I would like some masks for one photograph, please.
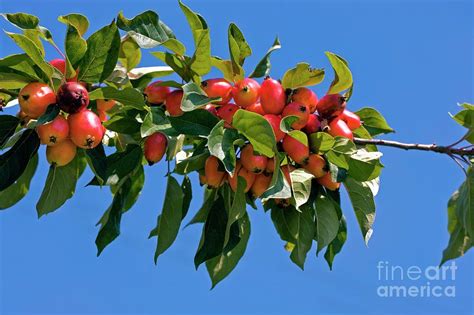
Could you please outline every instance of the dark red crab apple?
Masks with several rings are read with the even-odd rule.
[[[264,117],[267,121],[268,121],[272,128],[277,142],[281,141],[285,136],[285,133],[280,129],[281,117],[276,115],[270,114],[264,115]]]
[[[315,112],[317,106],[318,100],[318,98],[316,94],[311,90],[305,87],[301,87],[293,91],[292,97],[292,101],[295,102],[301,103],[306,105],[311,113]]]
[[[146,138],[144,144],[144,154],[145,158],[150,165],[154,165],[152,164],[159,162],[163,157],[166,151],[167,145],[167,139],[165,135],[159,132],[156,132]]]
[[[340,117],[347,125],[351,130],[354,130],[360,127],[361,125],[361,121],[359,116],[352,112],[346,109],[345,109],[341,115],[340,116]]]
[[[283,148],[287,155],[297,163],[302,165],[306,164],[309,157],[309,149],[307,145],[301,142],[289,134],[284,137],[282,144],[283,144]],[[307,136],[303,133],[301,136],[303,137],[304,134],[305,138]]]
[[[321,98],[318,103],[316,107],[319,115],[322,119],[326,119],[330,120],[340,115],[346,107],[346,98],[339,94],[329,94]]]
[[[87,90],[84,86],[77,82],[66,82],[60,86],[57,92],[57,102],[59,106],[64,112],[72,114],[77,113],[85,109],[89,104],[89,95]]]
[[[166,109],[170,115],[171,116],[176,117],[180,116],[184,113],[181,108],[181,103],[183,95],[183,91],[181,90],[175,90],[167,95],[165,102],[165,105]]]
[[[162,81],[157,81],[148,85],[144,90],[143,94],[144,94],[147,101],[151,104],[157,105],[165,102],[166,97],[170,92],[170,88],[166,86],[161,86]]]
[[[338,136],[345,137],[350,139],[353,140],[353,134],[351,130],[344,121],[340,118],[336,118],[329,123],[329,134],[330,134],[335,137]]]

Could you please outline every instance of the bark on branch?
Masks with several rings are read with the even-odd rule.
[[[381,139],[370,139],[354,138],[354,143],[364,145],[370,144],[375,145],[393,147],[402,149],[407,150],[415,150],[436,152],[442,154],[464,156],[474,156],[474,147],[464,148],[455,148],[451,146],[442,146],[434,144],[424,144],[408,143],[404,143],[396,141],[385,140]]]

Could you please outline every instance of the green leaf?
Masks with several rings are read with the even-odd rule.
[[[311,151],[316,153],[321,154],[325,153],[332,149],[335,143],[335,139],[332,136],[325,132],[317,132],[309,135],[309,143]]]
[[[132,178],[127,177],[120,185],[115,194],[112,203],[105,213],[103,217],[100,222],[101,226],[95,242],[98,250],[97,255],[98,257],[104,249],[108,245],[120,235],[120,227],[124,204],[127,197],[131,190],[132,184]]]
[[[184,112],[188,112],[202,107],[212,102],[212,101],[221,100],[219,97],[209,98],[206,94],[200,87],[200,86],[193,82],[183,85],[183,96],[181,104],[181,108]]]
[[[132,144],[128,144],[124,151],[119,151],[107,156],[106,161],[106,166],[107,166],[104,178],[104,185],[114,185],[118,184],[120,180],[125,179],[127,175],[128,175],[134,171],[138,165],[141,165],[143,155],[141,147],[138,145]],[[88,185],[100,185],[100,180],[95,176]]]
[[[78,154],[69,164],[59,167],[55,166],[51,166],[40,198],[36,205],[37,212],[39,217],[54,211],[60,207],[69,199],[74,195],[77,181],[85,169],[86,163],[82,156]]]
[[[213,128],[218,122],[218,118],[211,113],[206,110],[202,109],[197,109],[191,112],[186,112],[182,115],[177,117],[169,117],[170,122],[173,128],[179,133],[188,135],[201,136],[208,136]]]
[[[157,245],[154,258],[156,264],[158,257],[172,245],[177,236],[183,215],[182,211],[179,210],[183,208],[184,193],[181,187],[174,177],[168,175],[167,187],[162,212],[157,221],[157,237],[158,235]]]
[[[80,32],[75,26],[71,24],[67,24],[67,27],[65,43],[65,48],[67,59],[71,66],[73,71],[69,71],[72,69],[66,69],[66,76],[69,78],[74,77],[76,74],[75,68],[79,65],[81,60],[87,52],[87,41],[82,37]]]
[[[16,182],[25,170],[31,158],[35,155],[38,150],[40,142],[37,134],[32,128],[23,132],[18,140],[9,150],[0,156],[0,192],[4,190]]]
[[[258,78],[268,76],[270,72],[271,68],[270,56],[272,52],[281,48],[281,45],[278,37],[276,37],[273,44],[269,49],[265,55],[260,61],[257,65],[254,70],[249,76],[249,77],[254,78]]]
[[[171,54],[167,52],[152,52],[151,54],[161,60],[166,64],[183,79],[183,81],[187,82],[191,80],[192,76],[189,71],[189,68],[185,61],[184,61],[178,56],[174,54]]]
[[[227,128],[224,127],[224,121],[222,120],[214,126],[208,137],[208,146],[210,153],[220,159],[223,163],[226,170],[229,174],[232,174],[235,168],[236,162],[236,154],[234,144],[240,138],[236,130]]]
[[[334,80],[332,82],[327,94],[335,94],[351,88],[353,84],[352,74],[348,66],[347,62],[341,57],[335,54],[330,52],[325,53],[329,60],[333,68],[335,76]]]
[[[193,224],[206,222],[209,212],[212,207],[213,206],[216,199],[217,193],[217,189],[211,189],[207,187],[204,190],[204,194],[203,203],[201,207],[190,221],[187,223],[185,227],[186,227]]]
[[[333,264],[334,259],[337,254],[341,251],[344,244],[347,238],[347,225],[344,217],[343,215],[339,224],[339,229],[336,238],[328,245],[325,253],[324,256],[331,270],[332,270]]]
[[[36,153],[30,160],[25,170],[22,175],[18,178],[16,182],[4,190],[0,192],[0,210],[6,209],[14,205],[18,202],[28,193],[30,185],[31,180],[36,171],[38,163],[38,156]]]
[[[95,90],[89,93],[90,100],[107,99],[112,99],[117,101],[126,106],[140,110],[145,109],[145,101],[143,95],[137,90],[133,88],[126,88],[122,90],[117,89],[113,87],[102,87]]]
[[[51,78],[56,71],[54,67],[45,61],[41,51],[33,41],[24,35],[6,32],[7,35],[16,43],[41,70],[45,74],[47,78]]]
[[[156,132],[161,132],[169,136],[174,136],[178,134],[172,127],[170,121],[161,108],[155,106],[151,108],[150,112],[146,115],[140,128],[141,137],[143,138],[148,136]]]
[[[300,209],[301,206],[307,202],[310,196],[311,190],[311,183],[314,176],[310,174],[303,169],[296,169],[290,173],[291,183],[293,194],[297,209]]]
[[[276,150],[276,142],[272,127],[263,116],[252,112],[239,109],[233,116],[232,126],[245,136],[249,140],[253,146],[255,151],[259,152],[259,153],[268,157],[273,157]]]
[[[102,144],[100,144],[92,149],[85,150],[86,156],[87,161],[96,178],[100,185],[104,184],[107,174],[107,158],[105,154],[104,148]]]
[[[224,246],[228,246],[229,242],[231,226],[237,221],[246,215],[246,201],[245,194],[244,190],[245,190],[247,184],[244,178],[239,176],[238,179],[237,189],[233,197],[232,204],[228,210],[227,221],[224,240]]]
[[[36,123],[36,126],[42,125],[50,122],[56,118],[59,114],[60,111],[59,106],[56,105],[56,104],[52,104],[47,107],[46,111],[43,115],[39,117]]]
[[[217,199],[215,200],[210,209],[204,226],[198,250],[194,258],[194,262],[196,269],[204,262],[222,254],[224,246],[227,218],[227,213],[225,209],[225,204],[222,196],[219,194]]]
[[[221,71],[225,79],[231,82],[237,82],[243,79],[244,77],[244,72],[243,68],[238,65],[233,64],[231,60],[224,60],[218,57],[212,55],[211,60],[211,65]]]
[[[324,78],[324,70],[311,68],[308,63],[298,63],[296,67],[289,70],[285,73],[282,79],[282,86],[286,89],[295,89],[299,87],[311,86],[316,85],[322,82]]]
[[[367,107],[361,109],[355,113],[360,117],[361,121],[363,121],[363,125],[368,132],[369,132],[371,136],[375,136],[381,134],[391,133],[395,131],[387,124],[385,119],[379,112],[372,108]]]
[[[452,117],[457,123],[466,128],[470,129],[474,129],[474,109],[466,109],[462,110]]]
[[[148,82],[155,78],[166,76],[171,74],[175,71],[169,67],[165,66],[156,66],[154,67],[142,67],[131,69],[128,73],[129,78],[132,80],[136,80],[140,82]],[[175,87],[181,88],[181,85],[175,86],[177,85],[165,85]],[[173,81],[165,81],[160,84],[165,84]],[[143,87],[144,87],[149,83],[145,83]]]
[[[142,48],[148,49],[164,44],[168,41],[173,40],[176,42],[174,34],[169,27],[160,20],[158,14],[150,10],[148,10],[138,15],[131,19],[124,17],[122,12],[120,12],[117,18],[117,26],[121,29],[128,32],[128,35]],[[184,46],[179,48],[179,52],[183,50]]]
[[[3,14],[3,12],[0,16],[2,16],[8,21],[18,27],[22,29],[33,29],[37,28],[39,24],[39,20],[36,16],[25,13],[9,13]]]
[[[329,245],[337,236],[339,229],[340,224],[336,206],[329,198],[321,194],[319,194],[315,202],[316,216],[316,238],[318,246],[317,249],[317,254],[325,247]]]
[[[269,186],[270,186],[268,190],[262,194],[261,199],[265,201],[271,198],[280,198],[282,199],[291,198],[292,194],[291,193],[291,189],[290,184],[286,180],[282,171],[279,167],[278,170],[273,173],[271,181]],[[274,160],[276,164],[274,165],[280,165],[281,158],[279,155],[281,154],[275,154]],[[282,166],[285,167],[287,166]]]
[[[198,14],[194,12],[180,1],[179,0],[179,4],[181,9],[185,15],[192,32],[195,46],[195,51],[192,58],[190,63],[190,67],[192,71],[199,75],[205,75],[210,71],[211,67],[211,57],[210,38],[210,34],[208,26],[203,17]]]
[[[297,233],[295,238],[294,247],[291,252],[290,259],[296,264],[303,270],[307,254],[311,248],[313,239],[315,234],[315,228],[312,209],[308,205],[304,205],[306,206],[301,207],[301,212],[297,212]]]
[[[119,62],[125,67],[127,71],[129,71],[134,68],[140,63],[141,57],[141,51],[139,46],[131,36],[121,41],[119,53]]]
[[[371,188],[369,183],[365,182],[359,182],[349,177],[345,180],[344,185],[348,193],[356,215],[365,243],[367,244],[373,232],[372,226],[374,222],[375,218],[375,207],[374,196]]]
[[[120,35],[116,25],[114,22],[100,29],[91,35],[87,40],[87,49],[79,65],[79,72],[78,81],[83,81],[89,83],[102,82],[109,77],[117,64],[120,45]]]
[[[290,115],[282,118],[282,119],[280,122],[280,128],[283,132],[288,133],[292,130],[294,129],[292,127],[293,123],[294,123],[299,120],[299,117],[294,115]]]
[[[104,122],[103,125],[109,130],[124,134],[131,134],[133,135],[140,132],[141,127],[139,119],[134,115],[137,112],[134,110],[123,110],[118,113],[113,115],[110,119]]]
[[[78,30],[80,36],[83,36],[86,32],[87,31],[89,26],[89,22],[87,18],[83,15],[75,13],[70,14],[61,16],[58,17],[58,21],[59,21],[67,25],[71,25],[72,26]]]
[[[177,163],[174,172],[181,175],[188,174],[194,171],[200,170],[204,168],[205,162],[206,160],[209,156],[209,152],[206,151],[206,152],[193,156],[190,157]]]
[[[233,224],[238,227],[238,236],[240,239],[237,245],[227,252],[216,257],[206,261],[206,266],[212,282],[212,289],[221,281],[229,275],[237,265],[244,253],[246,249],[250,235],[251,231],[250,222],[248,215],[246,215]]]
[[[456,214],[459,222],[463,228],[466,232],[470,239],[474,239],[474,171],[472,167],[470,167],[467,173],[467,177],[463,184],[460,187],[458,191],[458,195],[456,199]]]
[[[9,115],[1,115],[0,118],[0,148],[4,145],[9,138],[13,135],[20,121],[17,117]]]
[[[190,178],[188,176],[184,176],[183,180],[181,184],[181,189],[183,192],[183,198],[182,215],[181,220],[183,220],[187,214],[192,200],[193,195],[192,194],[192,186]]]
[[[236,24],[230,23],[228,30],[228,40],[230,55],[232,62],[237,65],[243,66],[246,57],[250,56],[253,53],[245,38],[243,34]]]
[[[383,166],[380,161],[380,157],[382,156],[382,152],[370,152],[364,149],[359,149],[353,154],[351,154],[349,159],[347,159],[348,165],[349,166],[348,171],[349,175],[356,180],[361,181],[369,181],[378,177],[379,177]]]
[[[460,200],[460,189],[454,192],[450,199],[448,203],[448,231],[450,234],[450,239],[447,248],[443,252],[442,259],[440,265],[444,264],[446,261],[457,258],[462,256],[474,245],[472,240],[469,236],[467,232],[464,228],[463,219],[458,217],[461,211],[457,210],[463,206],[459,205],[464,203],[464,201]],[[463,183],[462,187],[466,183]]]

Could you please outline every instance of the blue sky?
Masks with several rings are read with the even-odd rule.
[[[267,213],[250,210],[252,234],[245,256],[232,274],[212,291],[206,271],[202,268],[196,272],[192,263],[202,228],[193,226],[181,231],[175,244],[160,259],[157,267],[153,263],[155,240],[146,240],[161,208],[165,182],[165,164],[147,168],[145,189],[135,207],[122,218],[122,235],[97,258],[94,241],[97,233],[96,222],[112,200],[107,188],[83,187],[91,177],[90,171],[81,178],[77,194],[60,210],[38,220],[35,209],[48,170],[42,149],[40,166],[28,196],[14,207],[0,213],[0,314],[350,314],[473,314],[473,252],[456,261],[456,280],[430,281],[429,285],[455,286],[457,297],[423,298],[381,298],[376,293],[380,285],[427,285],[428,279],[378,281],[377,265],[380,260],[403,267],[418,266],[422,269],[438,264],[448,240],[446,225],[446,202],[463,179],[463,174],[448,157],[432,153],[408,152],[383,147],[385,168],[381,181],[381,191],[377,198],[377,218],[369,247],[365,246],[347,197],[343,192],[343,204],[349,227],[348,240],[341,254],[336,257],[334,270],[330,272],[324,260],[310,251],[304,273],[290,262]],[[397,133],[386,138],[411,142],[448,144],[458,139],[464,131],[449,118],[447,112],[457,112],[456,102],[473,101],[473,4],[469,1],[194,1],[185,2],[195,10],[203,14],[211,28],[214,54],[227,57],[227,25],[233,21],[242,29],[255,54],[245,62],[250,72],[278,34],[284,48],[272,55],[272,76],[279,77],[298,62],[305,61],[316,67],[329,67],[323,52],[328,50],[342,55],[349,61],[355,80],[355,92],[348,106],[354,110],[366,106],[374,106],[384,114]],[[0,12],[25,11],[39,16],[42,24],[52,30],[58,42],[63,38],[65,27],[55,20],[58,15],[76,12],[88,15],[93,30],[110,22],[121,9],[128,18],[147,9],[154,9],[188,47],[193,40],[176,1],[0,1]],[[18,52],[18,48],[3,34],[0,38],[1,56]],[[203,198],[194,177],[194,196],[191,211],[196,210]],[[144,52],[141,66],[160,64],[148,52]],[[319,95],[325,92],[330,79],[316,89]],[[3,21],[0,26],[7,30],[14,30]],[[48,57],[57,58],[51,49]]]

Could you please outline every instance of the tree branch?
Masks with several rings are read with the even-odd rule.
[[[443,154],[465,156],[474,156],[474,148],[455,148],[448,146],[441,146],[434,144],[423,144],[405,143],[394,141],[379,139],[370,139],[354,138],[354,143],[362,145],[372,144],[373,145],[385,146],[398,148],[406,150],[411,150],[428,151],[435,152]]]

